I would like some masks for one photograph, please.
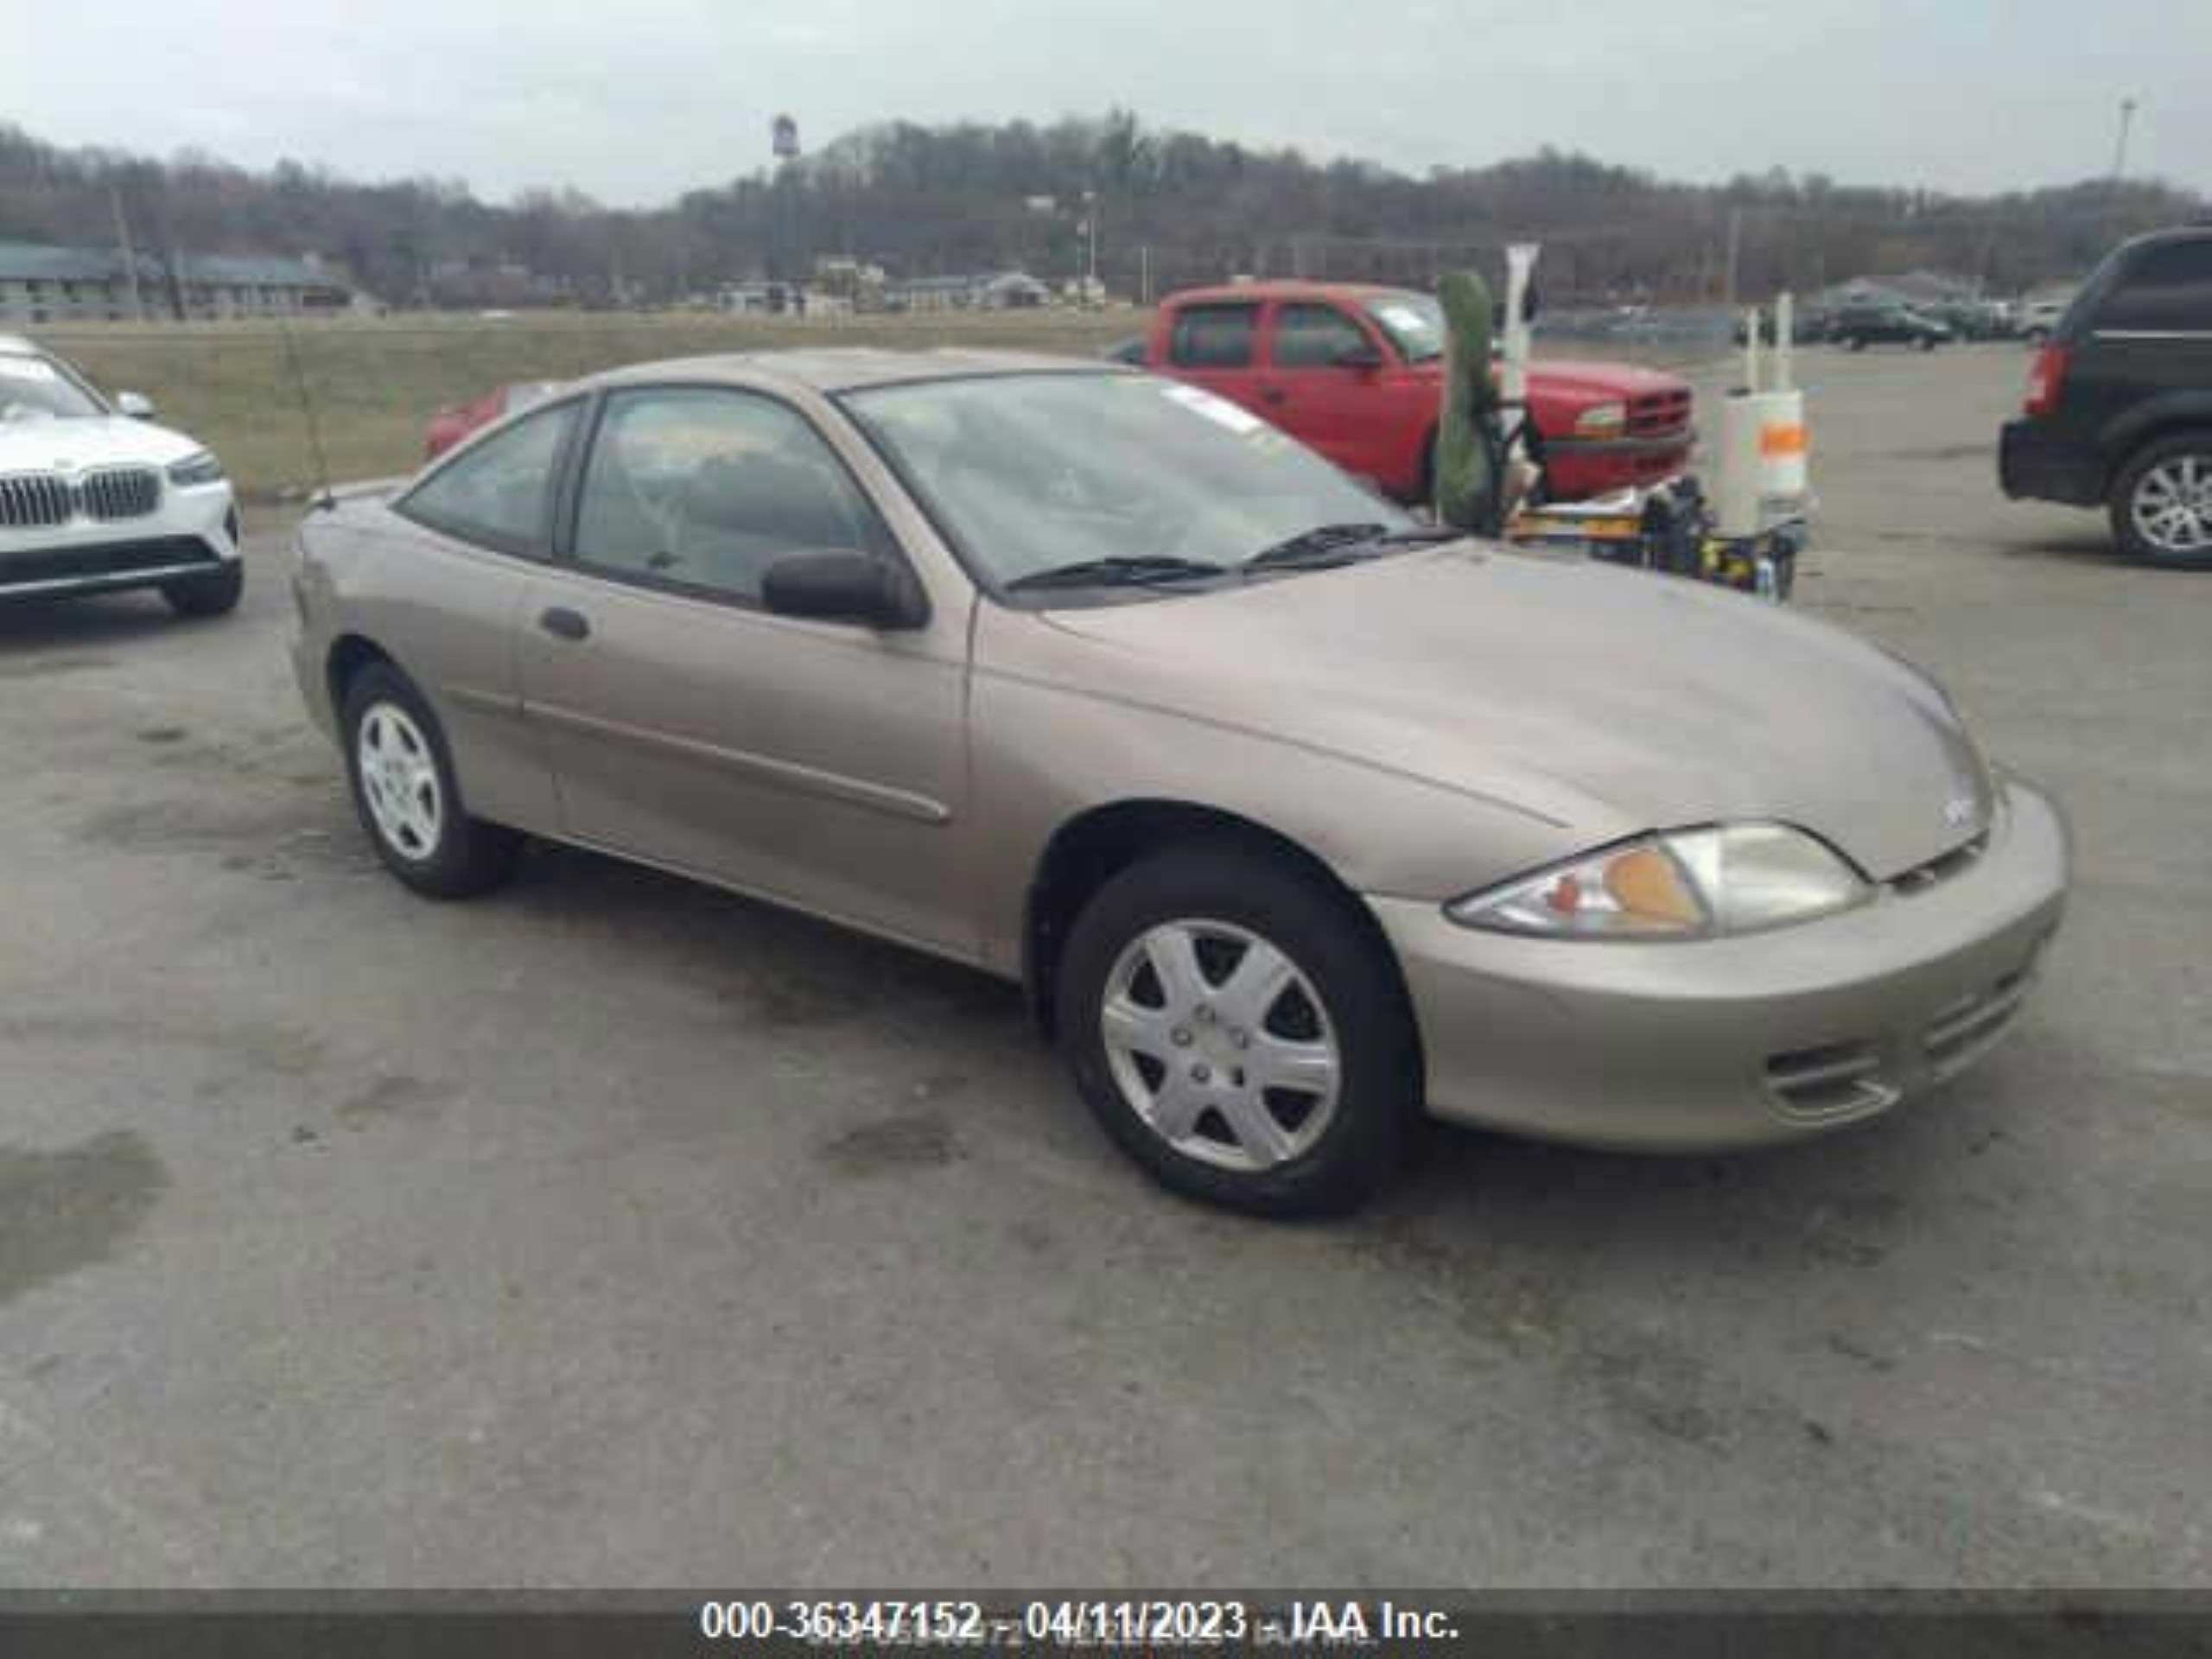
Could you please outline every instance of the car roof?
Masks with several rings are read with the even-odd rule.
[[[1282,278],[1220,284],[1181,290],[1168,296],[1168,303],[1242,302],[1256,302],[1267,300],[1336,300],[1357,301],[1426,291],[1414,285],[1342,282]]]
[[[27,338],[16,335],[0,334],[0,353],[22,355],[41,355],[41,349],[32,341]]]
[[[829,395],[870,387],[936,380],[1066,372],[1113,373],[1128,371],[1096,359],[1013,351],[957,347],[912,350],[859,346],[818,347],[701,356],[635,365],[589,377],[575,384],[584,387],[664,383],[672,379],[785,389],[798,387]]]

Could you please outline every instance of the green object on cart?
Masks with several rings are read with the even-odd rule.
[[[1446,372],[1433,470],[1434,508],[1440,523],[1478,534],[1495,537],[1503,526],[1503,447],[1492,359],[1493,302],[1484,280],[1474,272],[1453,272],[1438,281],[1438,296],[1446,325]]]

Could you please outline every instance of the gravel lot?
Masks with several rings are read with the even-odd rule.
[[[2011,1045],[1910,1113],[1818,1145],[1751,1159],[1639,1161],[1440,1131],[1418,1173],[1377,1211],[1325,1227],[1255,1225],[1162,1198],[1109,1150],[999,984],[740,900],[576,854],[541,852],[510,893],[460,908],[414,900],[375,867],[287,677],[281,537],[260,536],[246,609],[229,622],[180,626],[150,598],[0,614],[0,1584],[507,1585],[928,1583],[1465,1585],[2185,1585],[2206,1580],[2212,1122],[2212,581],[2119,564],[2097,518],[1999,499],[1991,448],[2024,369],[2013,347],[1806,358],[1826,518],[1800,599],[1936,669],[1998,754],[2056,789],[2079,830],[2082,880],[2046,983]]]

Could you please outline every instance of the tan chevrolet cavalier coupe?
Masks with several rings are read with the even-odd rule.
[[[1844,631],[1719,589],[1426,531],[1247,411],[1198,390],[1113,366],[993,353],[825,351],[662,363],[588,380],[474,436],[397,492],[327,504],[299,533],[296,669],[309,709],[341,748],[365,831],[402,881],[437,898],[483,891],[510,873],[525,833],[604,850],[791,906],[1020,981],[1112,1138],[1172,1187],[1262,1212],[1341,1208],[1386,1176],[1417,1113],[1601,1146],[1681,1150],[1790,1141],[1882,1112],[1979,1058],[2016,1017],[2066,897],[2068,842],[2050,802],[1985,760],[1938,687]]]

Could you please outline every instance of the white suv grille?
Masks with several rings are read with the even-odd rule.
[[[49,528],[61,526],[78,515],[101,523],[143,518],[156,512],[162,495],[160,474],[151,467],[124,467],[99,469],[73,480],[52,473],[0,476],[0,529]]]

